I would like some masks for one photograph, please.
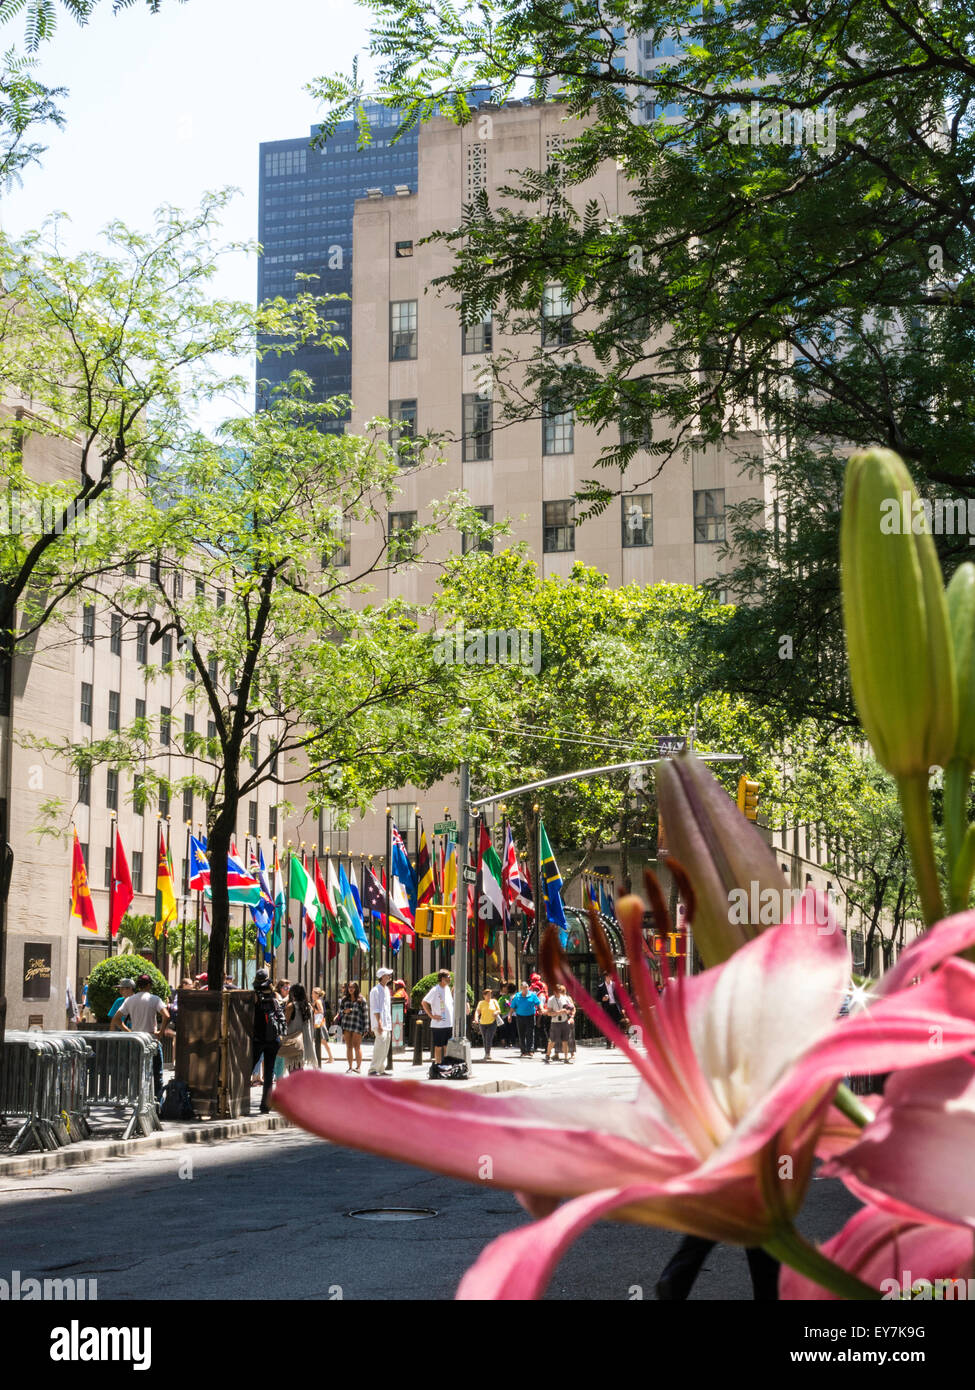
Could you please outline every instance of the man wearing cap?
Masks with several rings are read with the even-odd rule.
[[[126,999],[134,995],[135,991],[135,981],[131,978],[125,978],[119,981],[119,995],[115,1000],[109,1010],[108,1019],[112,1020],[119,1009]]]
[[[285,1029],[285,1015],[277,995],[272,989],[268,971],[262,968],[256,971],[253,983],[255,998],[252,1064],[252,1073],[256,1072],[259,1062],[263,1062],[263,1084],[260,1113],[269,1113],[269,1098],[273,1081],[274,1065]]]
[[[393,971],[384,965],[377,972],[377,982],[371,990],[369,997],[369,1007],[371,1024],[375,1037],[372,1056],[368,1074],[372,1076],[382,1075],[385,1070],[391,1042],[392,1017],[391,1012],[391,994],[387,981],[393,977]]]
[[[158,1103],[162,1088],[162,1065],[161,1034],[170,1017],[169,1011],[161,998],[152,992],[152,982],[149,974],[142,974],[135,981],[135,992],[123,1002],[111,1020],[110,1030],[122,1030],[127,1020],[131,1031],[148,1034],[156,1043],[152,1061],[155,1095]]]

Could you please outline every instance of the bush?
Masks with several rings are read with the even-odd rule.
[[[434,972],[424,977],[412,987],[410,1003],[413,1010],[419,1010],[422,999],[438,982],[438,972]],[[472,986],[468,983],[467,988],[468,1001],[473,1004],[474,998]],[[451,972],[450,979],[451,989],[454,982],[453,972]]]
[[[119,982],[125,978],[137,979],[140,974],[148,974],[152,981],[151,990],[165,1002],[169,999],[170,991],[165,979],[152,962],[139,955],[127,954],[107,957],[93,969],[89,978],[88,1005],[99,1022],[107,1021],[110,1007],[119,995]]]

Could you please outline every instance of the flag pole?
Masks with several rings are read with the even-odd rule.
[[[241,945],[241,989],[246,988],[247,931],[247,915],[248,909],[246,905],[242,903],[242,919],[241,924],[242,928]],[[245,833],[244,852],[242,866],[245,872],[248,873],[249,847],[250,835]]]
[[[533,809],[535,813],[534,840],[533,848],[535,875],[535,920],[534,927],[536,960],[540,960],[540,938],[545,925],[547,925],[547,895],[543,894],[541,878],[541,837],[542,821],[540,813],[540,804],[535,803]]]
[[[503,959],[501,973],[501,985],[506,984],[508,975],[508,928],[511,906],[507,894],[503,890],[502,897],[504,908],[502,925],[503,937]],[[503,845],[505,852],[505,861],[502,872],[504,877],[507,865],[506,849],[510,827],[505,808],[502,804],[502,829]]]
[[[196,894],[196,910],[194,964],[194,980],[200,973],[200,941],[202,925],[201,919],[202,899],[202,888],[198,888]],[[198,837],[203,844],[202,827],[198,824]]]
[[[111,838],[111,873],[109,897],[109,917],[108,924],[109,946],[109,957],[115,954],[114,947],[116,938],[112,933],[112,924],[114,920],[114,903],[116,895],[117,855],[117,835],[116,812],[112,810],[110,814]]]
[[[287,873],[285,891],[285,901],[286,937],[290,939],[286,943],[286,965],[293,963],[293,954],[291,948],[291,942],[293,942],[293,933],[290,921],[290,900],[291,863],[292,851],[291,847],[292,843],[289,839],[287,849]]]
[[[388,948],[390,941],[390,918],[389,914],[392,874],[392,816],[391,807],[386,805],[386,836],[385,840],[386,866],[387,870],[386,875],[385,915],[384,923],[385,931],[385,943]]]
[[[180,973],[182,977],[188,974],[186,964],[186,913],[187,901],[191,896],[191,891],[189,886],[192,875],[191,840],[191,822],[186,820],[186,893],[183,899],[182,928],[181,937],[181,958]]]
[[[169,967],[168,960],[168,922],[164,922],[162,936],[163,976],[168,985],[168,971]],[[167,813],[166,820],[166,851],[167,869],[170,870],[172,857],[171,850],[171,816]],[[175,884],[170,873],[170,884],[172,891],[175,904]]]

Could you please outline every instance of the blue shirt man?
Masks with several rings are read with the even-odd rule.
[[[529,991],[527,982],[523,982],[519,991],[512,996],[511,1005],[515,1018],[522,1058],[532,1056],[534,1049],[535,1015],[541,1004],[539,996],[533,991]]]

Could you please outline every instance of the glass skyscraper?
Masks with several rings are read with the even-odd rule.
[[[258,301],[279,296],[292,300],[302,289],[319,295],[352,294],[352,238],[354,202],[374,189],[391,196],[400,187],[414,193],[417,187],[417,130],[406,134],[395,144],[391,142],[399,120],[396,112],[370,103],[366,108],[372,135],[371,145],[358,149],[358,127],[353,119],[340,123],[321,149],[311,146],[311,137],[261,143],[260,148],[259,216],[258,238],[265,250],[258,263]],[[306,372],[314,383],[314,400],[349,392],[351,384],[351,306],[348,300],[328,304],[324,316],[338,325],[334,331],[350,346],[337,352],[311,347],[279,357],[269,353],[257,367],[257,406],[265,404],[269,390],[296,369]],[[295,273],[313,274],[318,280],[296,282]],[[343,429],[339,419],[330,428]]]

